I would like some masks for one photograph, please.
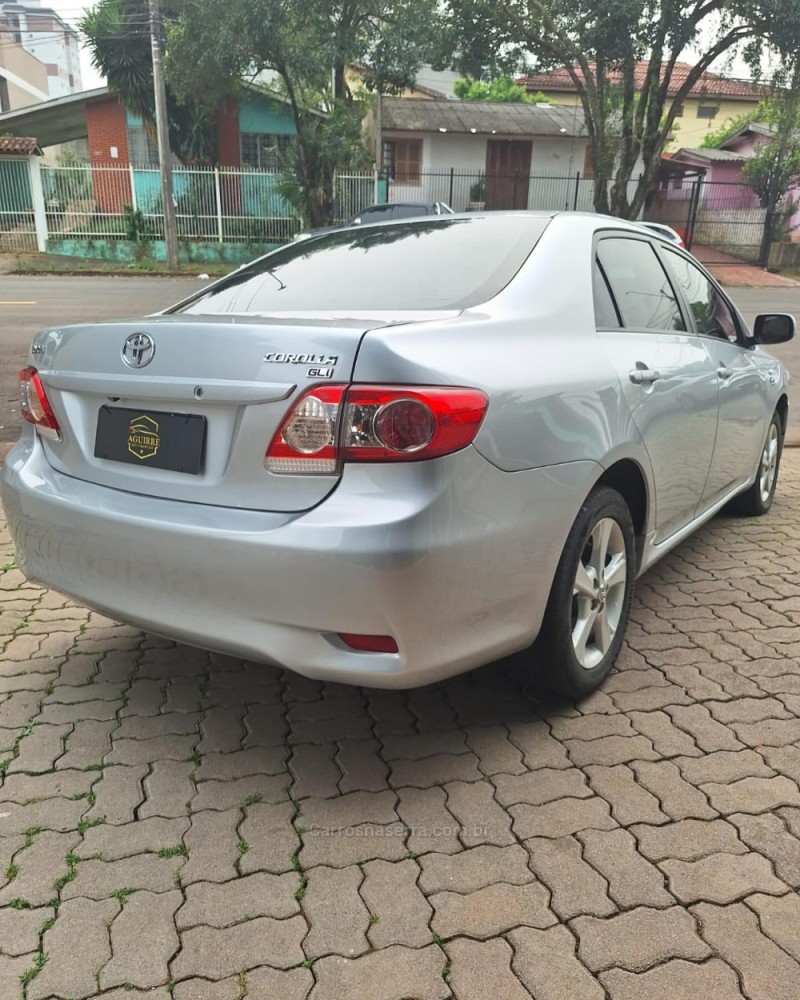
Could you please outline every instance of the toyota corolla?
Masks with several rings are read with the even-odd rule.
[[[199,292],[163,314],[133,321],[49,329],[37,335],[19,382],[25,427],[2,472],[3,501],[24,574],[116,619],[191,644],[282,665],[312,677],[386,687],[421,685],[519,651],[552,687],[575,698],[593,691],[610,671],[624,638],[635,578],[726,504],[748,515],[763,515],[772,504],[787,416],[787,373],[763,348],[793,336],[794,320],[782,314],[759,315],[751,332],[723,291],[689,254],[636,226],[593,214],[493,213],[439,217],[345,230],[279,249]]]

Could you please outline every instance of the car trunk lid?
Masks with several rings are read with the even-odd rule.
[[[146,495],[221,506],[280,511],[304,510],[317,505],[335,488],[339,475],[279,475],[266,470],[263,458],[271,440],[298,395],[314,383],[349,382],[361,339],[369,328],[386,324],[387,320],[166,315],[131,322],[85,325],[44,332],[36,338],[31,355],[61,427],[62,441],[43,441],[49,462],[62,473],[108,487]]]

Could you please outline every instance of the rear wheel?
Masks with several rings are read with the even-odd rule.
[[[743,516],[761,516],[767,513],[772,505],[776,488],[783,444],[783,425],[780,415],[776,412],[773,416],[769,426],[764,446],[761,453],[754,483],[744,492],[734,499],[729,506],[731,512]]]
[[[610,672],[621,647],[630,610],[635,574],[635,534],[629,510],[621,495],[608,487],[597,487],[586,499],[568,536],[553,583],[543,626],[534,648],[543,680],[548,687],[571,698],[579,699],[593,692]]]

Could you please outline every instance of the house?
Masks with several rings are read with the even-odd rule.
[[[112,215],[119,214],[126,203],[144,207],[159,199],[158,154],[154,139],[140,117],[127,110],[119,98],[105,86],[93,90],[66,96],[0,115],[0,134],[35,135],[42,147],[83,139],[87,142],[88,159],[98,177],[94,189],[98,212]],[[237,97],[229,98],[224,104],[217,123],[218,161],[221,167],[263,170],[277,166],[277,157],[295,137],[294,119],[285,101],[255,88],[247,88]],[[240,184],[228,178],[226,200],[236,202],[241,198],[257,201],[265,196],[262,183]],[[133,169],[133,182],[128,168]],[[257,215],[255,210],[244,214]]]
[[[41,0],[23,0],[19,2],[0,1],[0,42],[4,45],[11,43],[18,45],[44,65],[46,76],[45,99],[57,97],[80,91],[82,87],[80,65],[80,43],[77,31],[52,9],[42,5]]]
[[[573,178],[585,167],[588,146],[581,109],[544,105],[453,100],[384,98],[382,109],[382,171],[389,184],[392,201],[445,201],[458,211],[479,204],[488,209],[560,208],[573,207]]]
[[[734,118],[755,109],[764,96],[764,89],[751,81],[724,77],[706,70],[680,106],[675,120],[673,136],[665,148],[670,152],[685,147],[699,147],[707,134]],[[574,84],[566,68],[560,68],[552,71],[524,76],[517,81],[531,93],[543,92],[553,104],[574,106],[580,103]],[[669,96],[674,97],[693,67],[686,63],[677,62],[671,74]],[[649,65],[645,60],[636,64],[634,76],[637,91],[642,87]],[[608,75],[610,83],[620,83],[621,74],[613,70]]]

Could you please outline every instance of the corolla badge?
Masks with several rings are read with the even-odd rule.
[[[122,358],[125,364],[132,368],[143,368],[151,362],[155,354],[155,345],[151,337],[145,333],[134,333],[125,340],[122,351]]]

